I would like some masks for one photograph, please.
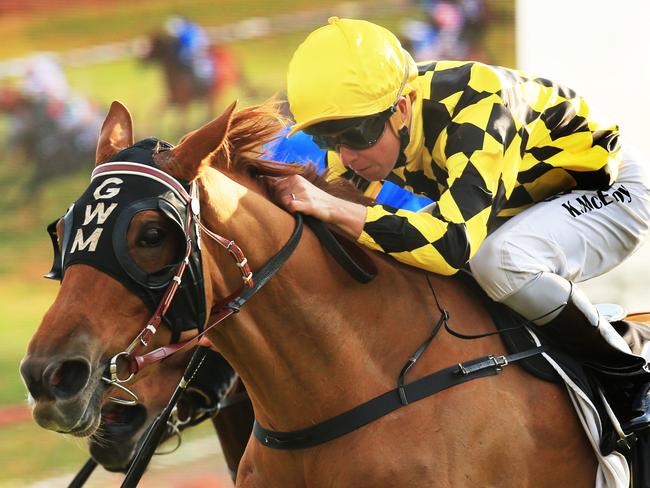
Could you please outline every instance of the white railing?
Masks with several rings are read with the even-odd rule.
[[[378,16],[392,14],[408,9],[409,4],[408,0],[381,0],[367,3],[351,2],[340,3],[330,7],[265,17],[253,17],[229,24],[204,28],[213,43],[218,44],[310,29],[324,24],[329,16],[334,15],[346,17]],[[105,63],[136,56],[142,51],[146,38],[140,37],[131,40],[68,50],[47,53],[64,66],[82,66],[92,64]],[[37,52],[29,55],[0,61],[0,79],[23,76],[30,65],[31,59]]]

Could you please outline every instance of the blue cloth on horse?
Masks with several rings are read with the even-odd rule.
[[[317,166],[319,173],[327,170],[327,151],[321,149],[315,144],[310,136],[302,131],[298,132],[291,137],[285,136],[290,129],[286,128],[281,136],[264,146],[264,158],[281,162],[292,162],[304,164],[311,163]],[[433,202],[429,198],[417,196],[406,190],[390,182],[385,181],[376,199],[378,203],[412,211],[416,211]]]

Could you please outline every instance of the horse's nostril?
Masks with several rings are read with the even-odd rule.
[[[88,362],[84,360],[70,360],[47,368],[44,374],[44,383],[48,385],[55,397],[62,399],[70,398],[82,390],[86,385],[90,375],[90,366]]]
[[[32,398],[36,400],[43,398],[50,397],[51,395],[47,388],[42,383],[44,364],[46,364],[42,360],[31,358],[23,361],[20,367],[20,372]]]

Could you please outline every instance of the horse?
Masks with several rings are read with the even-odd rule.
[[[198,80],[195,74],[181,62],[177,47],[178,39],[166,33],[154,33],[149,36],[142,53],[142,59],[147,62],[156,62],[161,64],[167,94],[164,108],[171,107],[178,110],[183,120],[178,124],[182,127],[187,128],[190,107],[195,103],[200,104],[205,111],[205,120],[211,119],[214,114],[215,105],[220,95],[230,88],[237,86],[241,86],[248,97],[256,94],[243,75],[240,64],[236,57],[227,46],[213,45],[209,47],[209,56],[215,69],[215,73],[210,80]]]
[[[176,446],[172,448],[164,447],[162,454],[172,454],[182,442],[182,431],[210,419],[214,425],[231,479],[235,482],[237,468],[252,430],[254,419],[250,401],[239,378],[232,376],[228,389],[223,392],[224,380],[213,374],[215,363],[220,363],[218,354],[213,351],[208,363],[199,370],[200,378],[193,379],[189,394],[181,396],[174,416],[168,424],[168,430],[162,438],[160,444],[171,438],[176,438]],[[99,429],[101,436],[93,435],[88,440],[89,450],[94,463],[99,463],[109,471],[126,472],[142,442],[144,434],[169,399],[179,373],[170,363],[169,372],[164,362],[164,370],[155,378],[149,377],[137,384],[133,389],[139,400],[134,406],[107,402],[102,409],[102,419]],[[623,336],[633,352],[648,357],[647,344],[650,344],[650,314],[637,313],[626,316],[626,321],[631,325]],[[69,486],[82,487],[89,474],[85,465],[75,479],[77,483]]]
[[[24,162],[30,170],[22,193],[28,198],[39,193],[42,186],[54,178],[67,175],[83,168],[90,169],[95,147],[95,142],[101,123],[97,109],[80,97],[72,97],[67,100],[59,100],[30,97],[11,87],[7,87],[0,91],[0,113],[8,115],[8,123],[5,145],[10,148],[10,152]]]
[[[227,391],[221,394],[224,383],[213,374],[214,365],[200,369],[204,374],[192,383],[195,392],[200,391],[199,395],[181,396],[178,407],[179,412],[169,424],[169,429],[161,440],[161,444],[173,436],[177,437],[178,446],[181,442],[182,431],[210,418],[215,428],[231,478],[235,483],[237,469],[252,430],[254,418],[249,398],[239,378],[234,377]],[[154,378],[148,377],[133,388],[139,399],[137,405],[127,406],[107,402],[102,410],[102,423],[98,430],[103,433],[100,442],[92,435],[89,440],[90,453],[106,470],[126,472],[137,450],[141,445],[141,437],[154,419],[161,411],[170,397],[178,372],[164,364],[161,374]],[[648,357],[648,345],[650,341],[650,313],[635,313],[626,316],[629,329],[622,335],[634,353]],[[147,414],[144,423],[142,413]],[[116,429],[119,435],[111,435]]]
[[[96,432],[88,438],[88,448],[92,458],[109,471],[126,471],[139,446],[140,440],[156,417],[165,406],[181,376],[192,351],[190,348],[165,363],[163,374],[147,376],[130,390],[137,400],[128,395],[116,393],[117,401],[109,399],[103,403],[101,411],[101,422]],[[175,437],[177,446],[163,448],[163,451],[175,450],[181,441],[180,432],[186,428],[216,417],[220,409],[218,404],[224,400],[229,392],[237,388],[236,377],[232,370],[218,353],[211,351],[207,357],[205,366],[179,401],[172,419],[168,423],[168,429],[160,443]],[[230,452],[229,443],[226,442],[224,452]],[[203,370],[209,369],[209,374]]]
[[[270,432],[297,432],[336,416],[392,389],[405,369],[411,384],[429,373],[482,356],[506,354],[504,345],[496,334],[469,343],[449,334],[438,334],[411,369],[403,366],[443,317],[455,330],[479,334],[495,329],[483,304],[462,281],[409,268],[377,253],[369,256],[379,272],[371,284],[359,284],[340,268],[311,231],[305,228],[298,242],[298,219],[274,204],[268,178],[301,173],[304,169],[260,159],[258,148],[272,138],[280,126],[268,106],[252,107],[235,112],[234,103],[220,117],[187,135],[173,148],[156,146],[151,155],[159,179],[192,182],[195,191],[187,212],[200,210],[204,315],[226,317],[207,331],[208,339],[240,376],[248,392],[257,424]],[[237,471],[237,487],[354,486],[414,486],[587,487],[595,484],[597,460],[562,387],[533,377],[511,364],[498,375],[490,375],[420,399],[339,437],[307,448],[273,449],[256,435],[249,440]],[[171,336],[143,331],[153,310],[132,290],[107,273],[82,262],[69,265],[57,296],[30,342],[20,370],[32,398],[34,419],[44,428],[79,436],[91,435],[99,424],[101,403],[111,386],[102,380],[109,366],[121,370],[115,359],[130,355],[131,344],[145,351],[165,345]],[[171,264],[181,274],[184,235],[177,232],[169,212],[151,208],[135,214],[127,227],[124,244],[139,267],[153,274]],[[108,160],[134,146],[131,115],[124,106],[114,101],[102,127],[98,143],[95,172],[114,168]],[[264,287],[239,309],[222,314],[224,297],[233,298],[247,266],[264,278]],[[286,259],[271,278],[264,265],[279,251]],[[239,244],[245,255],[232,264],[233,243],[223,247],[223,241]],[[154,363],[136,375],[161,374],[160,363]],[[97,195],[111,200],[119,189],[105,187]],[[60,239],[64,239],[66,223],[64,218],[56,227]],[[296,245],[288,257],[286,242]]]
[[[219,354],[212,350],[207,353],[205,361],[178,402],[172,416],[167,422],[167,429],[160,441],[159,454],[171,454],[182,444],[182,431],[208,420],[213,423],[229,473],[234,481],[237,468],[253,425],[252,409],[239,379]],[[101,410],[101,422],[96,432],[88,438],[87,444],[91,459],[78,474],[71,486],[82,487],[97,463],[109,471],[126,472],[142,444],[146,432],[167,403],[183,371],[184,364],[188,361],[193,349],[189,349],[178,354],[174,361],[164,362],[163,374],[147,377],[129,389],[138,398],[136,402],[127,398],[105,401]],[[163,445],[168,439],[171,445]]]

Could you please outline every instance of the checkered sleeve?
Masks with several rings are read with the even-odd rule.
[[[461,109],[442,132],[434,149],[432,163],[445,168],[447,173],[446,188],[442,193],[432,214],[411,212],[378,205],[368,208],[367,218],[359,242],[373,249],[387,253],[404,263],[444,275],[452,275],[471,258],[487,235],[488,221],[503,203],[504,186],[502,179],[504,172],[516,173],[517,160],[521,157],[520,151],[521,139],[517,145],[518,134],[513,117],[495,93]]]

